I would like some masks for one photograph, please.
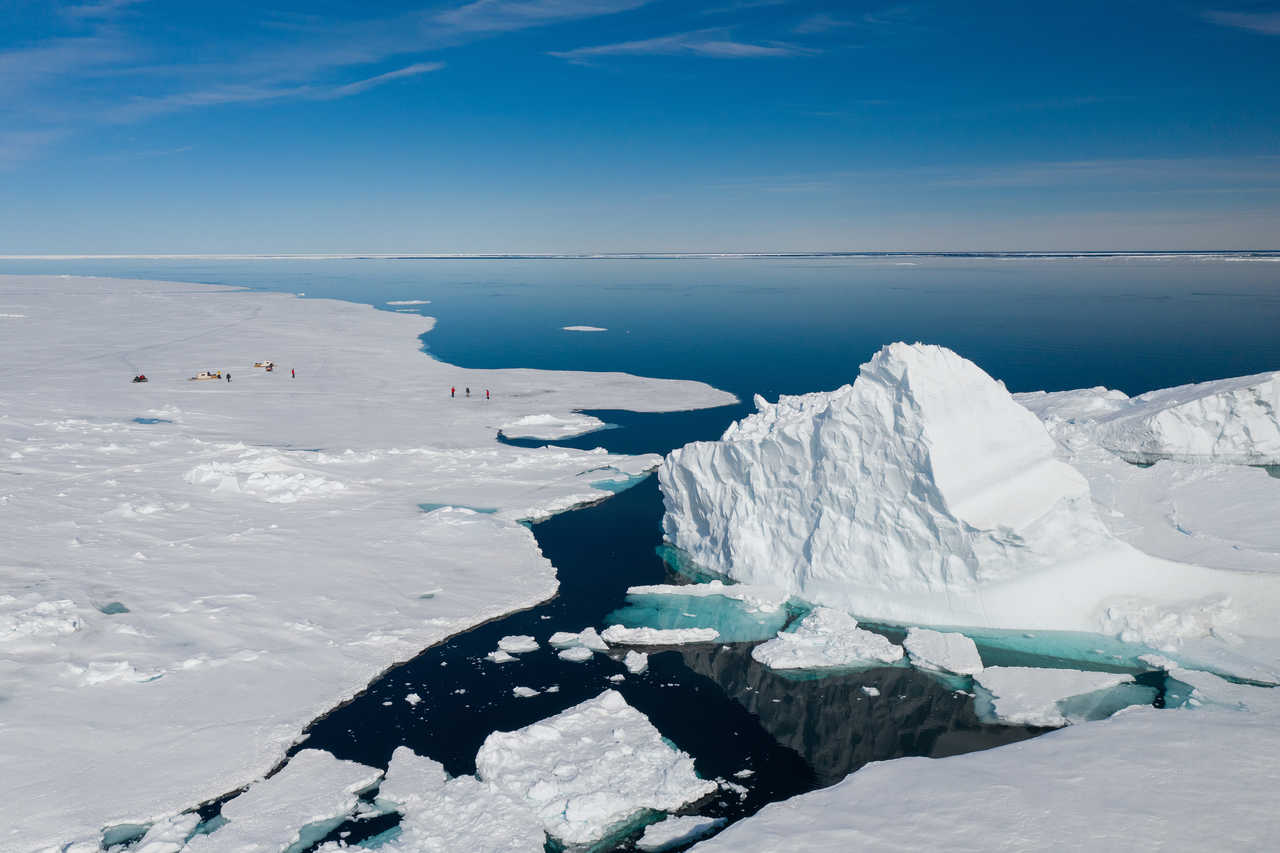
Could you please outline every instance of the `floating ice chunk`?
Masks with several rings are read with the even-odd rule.
[[[640,839],[636,841],[636,848],[647,853],[655,853],[702,838],[727,823],[726,818],[713,818],[690,815],[688,816],[670,816],[647,827]]]
[[[275,853],[298,843],[315,843],[356,810],[359,793],[373,786],[383,775],[381,770],[338,759],[324,751],[304,749],[295,755],[277,775],[254,784],[246,791],[223,805],[221,815],[228,820],[212,833],[193,837],[186,849],[192,853],[235,850],[239,853]]]
[[[518,698],[530,698],[539,695],[541,691],[527,686],[516,686],[512,688],[512,694]]]
[[[543,850],[546,838],[542,823],[530,808],[518,798],[470,776],[462,776],[450,780],[403,806],[399,835],[381,846],[382,850],[410,853],[453,853],[460,850],[469,853],[526,853]]]
[[[526,635],[509,635],[501,638],[498,642],[498,646],[499,650],[512,654],[520,654],[535,651],[540,647],[537,641],[534,637]]]
[[[595,652],[607,652],[609,648],[605,640],[597,631],[594,627],[588,627],[583,629],[579,634],[579,640],[583,646]]]
[[[131,848],[131,853],[178,853],[185,845],[200,822],[200,816],[195,813],[184,813],[158,821],[150,827],[140,841]]]
[[[416,693],[410,692],[404,697],[404,701],[414,707],[422,701],[421,697]]]
[[[555,648],[561,649],[570,647],[580,645],[579,634],[574,632],[557,631],[552,634],[548,640],[548,644]]]
[[[876,697],[880,696],[880,691],[878,688],[871,686],[864,685],[860,688],[863,693],[869,697]]]
[[[493,788],[529,805],[552,837],[564,844],[590,844],[650,810],[673,810],[715,791],[714,783],[696,777],[691,757],[669,745],[643,714],[630,707],[619,693],[609,690],[594,698],[516,732],[496,732],[487,737],[476,757],[477,775]]]
[[[413,299],[408,300],[389,300],[384,304],[398,306],[409,306],[430,304],[432,300]]]
[[[944,633],[924,628],[912,627],[908,632],[903,644],[914,665],[919,668],[960,675],[973,675],[982,671],[983,664],[974,641],[960,633]]]
[[[628,671],[633,674],[638,674],[647,670],[648,666],[648,655],[632,650],[628,650],[625,656],[623,662]]]
[[[649,628],[630,628],[620,625],[613,625],[605,629],[601,636],[606,642],[615,644],[653,646],[714,642],[719,638],[719,632],[712,628],[661,629]]]
[[[503,650],[499,649],[490,652],[485,656],[490,662],[501,664],[516,660],[515,656]]]
[[[607,328],[587,325],[572,325],[562,327],[562,329],[566,331],[583,332],[604,332],[609,330]]]
[[[1040,416],[1083,423],[1092,437],[1105,448],[1129,461],[1147,463],[1162,459],[1254,465],[1280,464],[1280,371],[1154,390],[1133,398],[1100,388],[1068,392],[1021,394],[1015,398]]]
[[[751,611],[766,612],[773,612],[784,606],[788,598],[786,592],[777,587],[764,584],[735,584],[727,585],[719,580],[713,580],[707,583],[643,585],[630,587],[627,591],[627,595],[665,595],[695,597],[718,596],[741,602]]]
[[[502,435],[510,439],[522,438],[552,440],[568,438],[589,433],[605,428],[608,424],[593,416],[577,413],[565,415],[543,414],[528,415],[503,425],[499,430]]]
[[[1131,674],[1027,667],[988,667],[974,677],[984,699],[988,698],[991,705],[989,715],[996,721],[1013,725],[1063,726],[1071,722],[1060,704],[1067,700],[1134,681]]]
[[[591,659],[595,653],[590,649],[580,645],[565,648],[558,652],[558,657],[569,662],[581,663]]]
[[[407,811],[417,804],[436,796],[446,782],[447,776],[441,764],[429,758],[418,755],[406,746],[399,746],[393,753],[384,778],[377,793],[377,800],[398,805]]]
[[[859,628],[856,619],[846,613],[831,608],[819,607],[804,617],[794,631],[778,633],[777,637],[752,649],[752,658],[773,669],[815,669],[862,666],[893,663],[901,659],[904,650],[881,635]]]

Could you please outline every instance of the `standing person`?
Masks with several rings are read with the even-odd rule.
[[[292,368],[291,369],[291,378],[296,379],[296,370]]]
[[[229,384],[231,381],[231,375],[229,371],[226,374],[226,380]]]
[[[485,389],[485,399],[488,400],[490,399],[490,394],[489,389]]]
[[[465,392],[466,395],[469,399],[470,394],[470,390],[468,385],[468,387],[466,387]]]
[[[456,387],[451,387],[450,392],[451,399],[455,396],[456,392]]]

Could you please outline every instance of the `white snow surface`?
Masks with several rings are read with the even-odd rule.
[[[1131,674],[1047,668],[997,666],[986,668],[975,676],[976,683],[993,696],[995,714],[1004,722],[1017,725],[1056,726],[1066,725],[1069,721],[1059,708],[1060,701],[1134,681]]]
[[[1104,448],[1131,462],[1148,463],[1163,459],[1191,462],[1215,462],[1249,465],[1280,465],[1280,371],[1255,375],[1197,383],[1153,391],[1131,398],[1118,391],[1098,388],[1061,392],[1038,392],[1016,395],[1017,401],[1044,418],[1087,423],[1092,436]]]
[[[697,778],[691,757],[667,744],[645,716],[628,705],[618,692],[608,690],[594,698],[516,732],[493,732],[476,755],[477,776],[492,788],[528,805],[537,815],[548,834],[566,844],[589,844],[650,810],[673,810],[715,791],[715,783]]]
[[[658,471],[665,502],[664,528],[667,538],[703,567],[748,584],[774,584],[799,599],[899,624],[1063,630],[1160,637],[1164,647],[1202,641],[1230,644],[1235,636],[1275,637],[1280,603],[1280,557],[1261,548],[1278,536],[1260,507],[1235,520],[1201,505],[1219,541],[1242,539],[1256,544],[1254,553],[1217,560],[1230,546],[1221,546],[1201,565],[1184,548],[1146,554],[1116,532],[1091,493],[1091,483],[1042,422],[976,365],[941,347],[897,343],[887,346],[862,368],[855,382],[836,391],[781,398],[775,405],[756,397],[758,412],[730,426],[720,441],[694,443],[670,453]],[[1256,470],[1253,495],[1272,488]]]
[[[635,844],[636,848],[647,853],[656,853],[677,845],[687,843],[709,834],[727,821],[723,818],[712,818],[694,815],[670,816],[647,827],[639,840]]]
[[[910,657],[912,664],[919,668],[960,675],[974,675],[983,671],[983,664],[975,643],[963,634],[951,632],[946,633],[924,628],[912,627],[908,631],[903,644]]]
[[[501,434],[510,439],[523,438],[553,440],[573,437],[602,429],[606,426],[605,422],[596,417],[579,413],[572,413],[568,415],[541,414],[525,416],[503,425],[500,429]]]
[[[248,790],[224,804],[220,812],[227,822],[210,834],[193,836],[185,849],[191,853],[222,851],[277,853],[300,839],[300,832],[309,825],[330,822],[354,813],[358,793],[373,786],[384,775],[382,770],[338,759],[326,752],[315,750],[302,750],[293,757],[277,775],[251,785]]]
[[[28,318],[5,326],[0,351],[0,500],[5,522],[0,529],[0,650],[5,699],[0,704],[0,850],[96,842],[103,826],[156,821],[252,782],[273,767],[308,722],[357,692],[381,671],[460,630],[550,598],[556,590],[555,572],[520,519],[543,517],[609,494],[590,486],[602,465],[635,475],[660,460],[557,448],[525,449],[496,444],[498,426],[532,414],[562,414],[593,407],[662,411],[732,403],[732,396],[699,383],[644,379],[620,374],[461,369],[425,356],[417,339],[434,321],[357,304],[197,285],[75,277],[2,276],[0,302]],[[450,385],[493,388],[492,401],[448,397]],[[198,370],[229,370],[233,382],[187,382]],[[279,365],[273,374],[251,368],[263,357]],[[487,515],[453,506],[494,507]],[[417,504],[450,505],[424,514]]]
[[[779,632],[775,638],[752,648],[751,655],[757,661],[773,669],[820,669],[838,667],[869,666],[892,663],[902,659],[903,649],[883,636],[858,627],[857,620],[848,614],[831,608],[818,607],[805,616],[795,630]]]
[[[647,670],[648,666],[648,655],[643,653],[632,650],[628,650],[624,657],[623,662],[628,671],[633,674],[640,674]]]
[[[644,627],[627,627],[620,625],[611,625],[601,633],[601,637],[609,644],[655,646],[713,642],[719,638],[719,632],[713,628],[683,628],[663,629]]]
[[[939,759],[915,757],[869,764],[834,786],[772,804],[694,848],[699,853],[766,853],[794,848],[799,838],[806,853],[948,850],[952,853],[986,853],[993,850],[1130,850],[1139,838],[1143,847],[1161,850],[1267,850],[1280,831],[1280,813],[1274,806],[1274,793],[1280,785],[1280,690],[1240,687],[1249,697],[1250,714],[1209,704],[1200,709],[1159,710],[1148,707],[1130,708],[1104,721],[1069,727],[1029,740],[989,750]]]

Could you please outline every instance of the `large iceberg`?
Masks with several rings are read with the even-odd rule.
[[[941,347],[898,343],[885,347],[863,366],[854,383],[834,391],[782,397],[776,405],[756,397],[757,412],[730,426],[719,442],[696,442],[671,453],[658,471],[665,502],[664,530],[668,539],[702,567],[746,583],[772,584],[801,599],[872,618],[917,624],[1114,632],[1118,613],[1139,636],[1148,624],[1174,627],[1167,640],[1235,632],[1274,635],[1270,610],[1280,599],[1276,561],[1237,572],[1148,555],[1117,536],[1100,516],[1086,477],[1072,465],[1042,421],[976,365]],[[1169,619],[1184,612],[1210,613],[1207,619]]]

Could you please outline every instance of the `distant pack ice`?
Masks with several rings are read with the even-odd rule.
[[[830,392],[782,397],[776,405],[756,397],[758,412],[730,426],[720,441],[693,443],[670,454],[658,472],[665,500],[665,536],[701,566],[743,582],[778,585],[791,595],[870,618],[917,624],[1115,632],[1117,617],[1210,634],[1232,623],[1234,630],[1274,635],[1265,602],[1278,601],[1275,555],[1240,572],[1153,557],[1116,535],[1099,513],[1086,478],[1040,420],[976,365],[943,347],[897,343],[885,347],[863,366],[853,384]],[[1215,623],[1175,618],[1180,612],[1205,612],[1207,602],[1231,601]]]

